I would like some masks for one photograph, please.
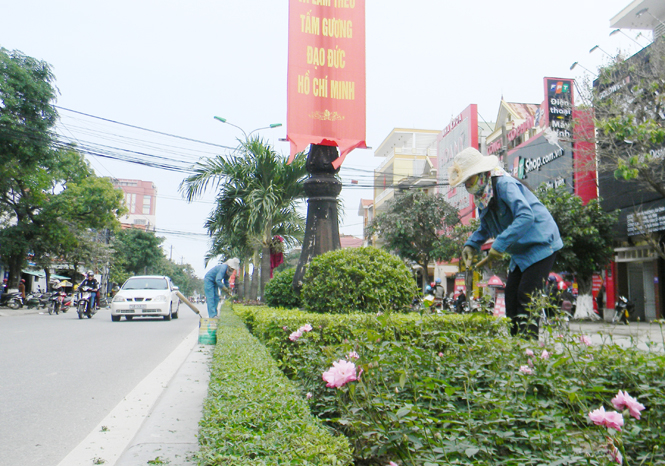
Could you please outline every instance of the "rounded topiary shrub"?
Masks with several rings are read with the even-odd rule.
[[[303,304],[308,311],[323,313],[380,312],[407,310],[417,292],[417,286],[409,270],[401,259],[382,250],[372,247],[334,250],[316,257],[310,263],[304,277],[302,292]]]
[[[291,268],[278,273],[267,283],[264,294],[264,300],[269,306],[276,307],[280,307],[293,308],[301,306],[301,301],[300,294],[293,290],[292,286],[295,269]]]

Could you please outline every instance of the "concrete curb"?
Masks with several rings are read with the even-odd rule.
[[[207,395],[210,372],[209,367],[215,345],[198,345],[192,351],[174,377],[141,427],[137,434],[115,464],[115,466],[132,466],[160,461],[166,464],[188,466],[196,466],[197,462],[193,457],[198,450],[198,425],[202,415],[203,403]]]
[[[110,466],[115,465],[132,440],[141,434],[146,418],[153,413],[157,413],[158,400],[167,397],[166,393],[173,390],[179,378],[175,376],[196,347],[198,335],[197,327],[182,341],[170,355],[138,384],[92,431],[89,435],[60,462],[57,466],[78,466],[90,464],[104,464]],[[176,417],[180,414],[180,396],[177,404],[162,405],[162,410],[166,412],[171,408],[170,414]],[[201,371],[207,373],[207,366],[199,364]],[[127,464],[137,465],[142,463],[132,462]],[[205,385],[207,391],[207,381]]]

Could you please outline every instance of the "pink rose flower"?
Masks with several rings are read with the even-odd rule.
[[[617,463],[618,464],[622,464],[623,459],[621,454],[617,447],[613,445],[609,445],[608,448],[608,452],[613,461]]]
[[[605,414],[605,425],[610,428],[620,431],[622,426],[624,425],[624,421],[623,416],[621,413],[614,411],[610,411]]]
[[[531,358],[528,358],[528,363],[529,367],[533,367],[534,366],[533,362]]]
[[[299,330],[290,334],[289,339],[292,341],[296,341],[302,336],[302,332]]]
[[[540,357],[545,360],[550,358],[550,354],[547,350],[543,350]]]
[[[398,466],[398,464],[392,461],[391,460],[388,464],[388,466]]]
[[[311,399],[313,395],[311,394],[313,393],[309,392],[306,395],[306,399]]]
[[[527,365],[521,365],[519,371],[521,372],[528,375],[533,374],[533,370]]]
[[[349,382],[357,380],[356,367],[354,363],[343,360],[333,362],[333,366],[327,371],[322,374],[323,380],[327,382],[327,387],[336,388],[340,388]]]
[[[592,344],[591,339],[589,336],[582,334],[584,335],[580,335],[580,342],[587,346],[589,346]]]
[[[525,352],[526,356],[530,357],[534,355],[534,353],[531,349],[527,349]]]
[[[592,422],[597,425],[604,425],[605,421],[605,415],[606,413],[604,407],[601,406],[599,409],[592,411],[589,413],[589,417]]]
[[[357,352],[353,351],[349,352],[347,355],[348,360],[349,359],[359,359],[360,356],[359,356]]]
[[[438,355],[439,357],[443,357],[444,356],[442,352],[439,352]]]
[[[282,327],[284,331],[287,331],[289,329],[285,326]]]
[[[602,406],[600,408],[589,413],[589,418],[597,425],[601,425],[620,431],[624,423],[623,416],[619,413],[615,411],[607,412],[605,410]]]
[[[308,332],[312,330],[312,326],[308,323],[299,328],[300,331]]]
[[[632,397],[626,392],[620,390],[616,396],[611,400],[614,406],[617,410],[621,410],[625,408],[629,410],[630,415],[639,420],[641,416],[641,411],[645,409],[645,406]]]

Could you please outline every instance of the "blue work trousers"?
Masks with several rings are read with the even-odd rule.
[[[204,290],[206,298],[207,308],[209,318],[213,318],[217,317],[217,309],[219,302],[219,292],[213,277],[211,280],[206,277],[204,281]]]

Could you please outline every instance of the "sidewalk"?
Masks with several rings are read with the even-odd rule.
[[[590,336],[593,344],[603,344],[615,343],[625,347],[629,347],[634,346],[643,350],[659,351],[663,352],[665,349],[665,324],[663,327],[657,322],[648,323],[644,322],[632,322],[628,325],[616,325],[603,321],[570,321],[570,331],[577,334],[583,333]]]
[[[198,450],[198,424],[202,416],[203,402],[207,394],[209,379],[209,368],[214,345],[203,345],[197,344],[167,386],[152,410],[143,423],[136,435],[116,462],[115,466],[132,466],[148,464],[166,464],[188,466],[198,464],[191,458]]]

